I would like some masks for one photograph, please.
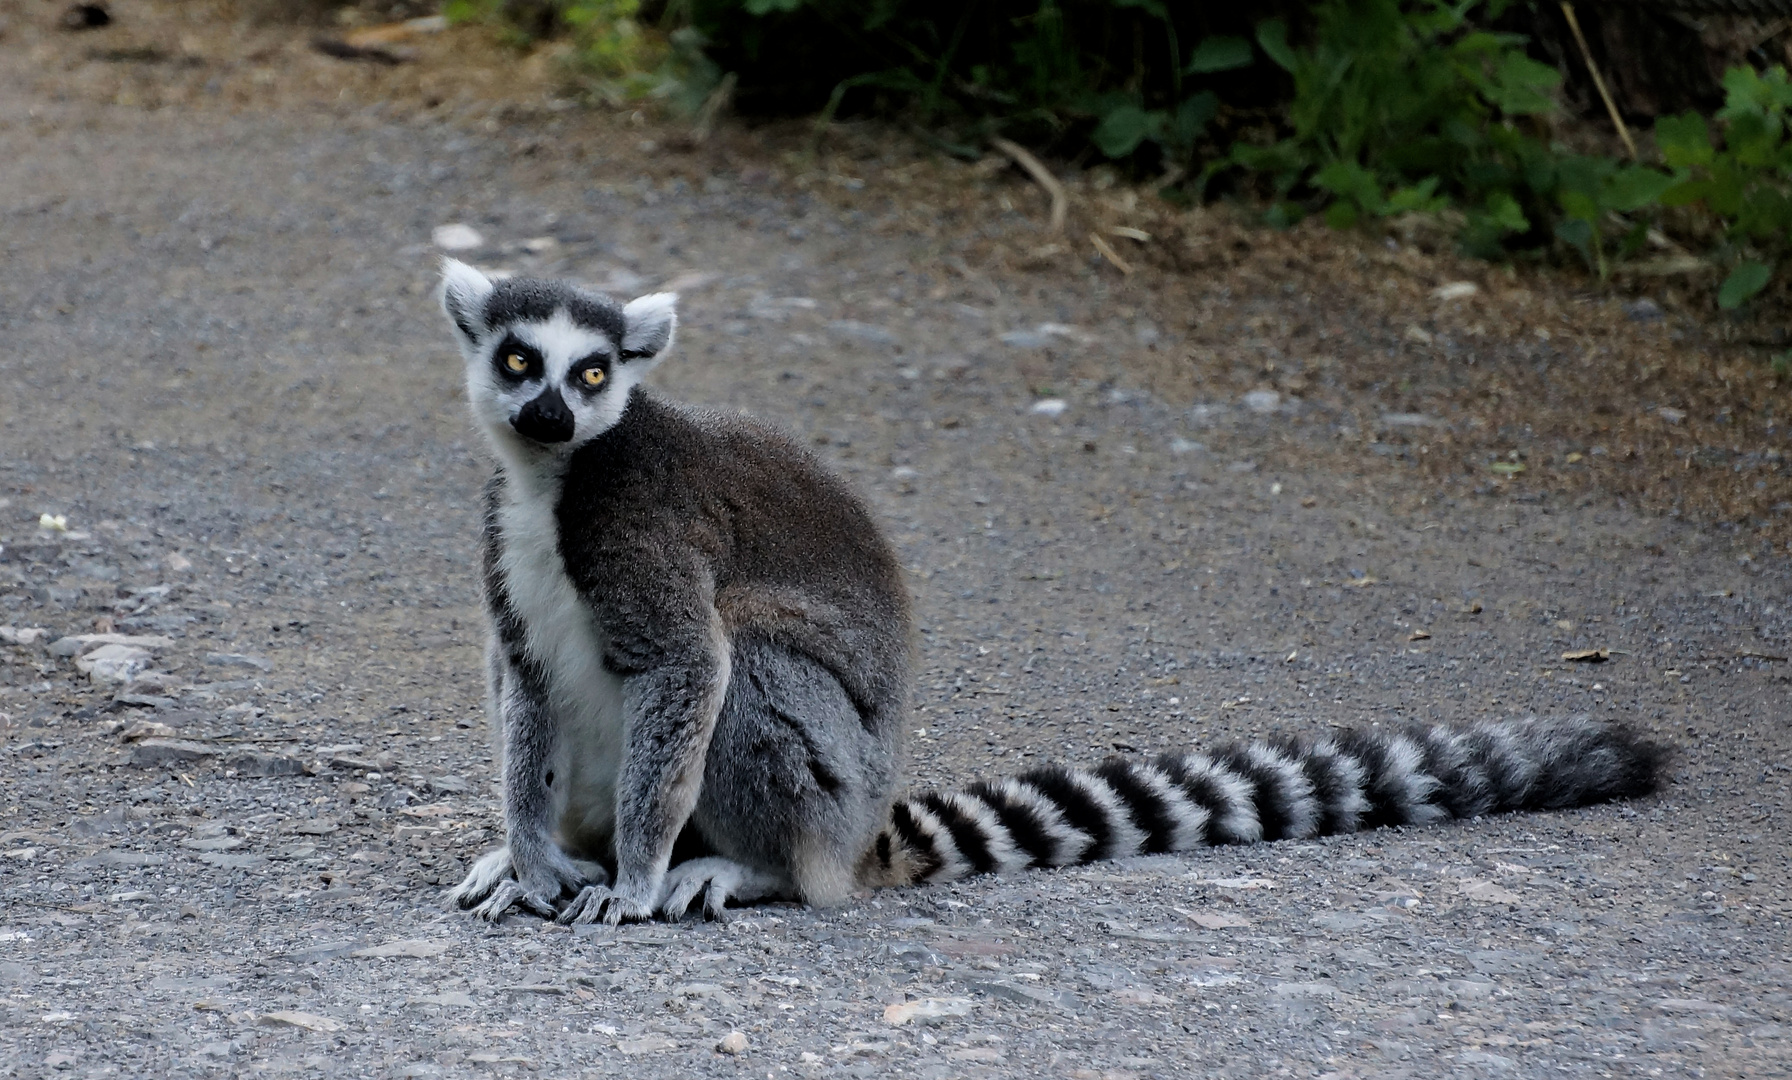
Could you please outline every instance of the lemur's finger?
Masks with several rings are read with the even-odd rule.
[[[557,922],[564,925],[593,923],[599,918],[604,899],[610,895],[609,890],[601,885],[587,885],[559,912],[556,918]]]

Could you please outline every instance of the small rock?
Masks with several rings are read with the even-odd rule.
[[[1189,912],[1186,917],[1192,922],[1206,929],[1213,930],[1248,927],[1252,925],[1249,919],[1232,913],[1215,911]]]
[[[339,828],[339,824],[335,821],[327,819],[314,819],[299,822],[292,827],[290,831],[296,834],[316,836],[327,835],[334,832]]]
[[[296,1011],[277,1011],[263,1014],[259,1018],[259,1022],[265,1026],[285,1026],[301,1028],[312,1031],[328,1033],[340,1031],[343,1027],[341,1022],[319,1015]]]
[[[444,954],[453,946],[450,941],[438,939],[403,939],[356,950],[349,955],[358,958],[434,958]]]
[[[209,652],[203,655],[203,662],[211,666],[244,667],[266,672],[272,670],[272,663],[264,657],[249,654]]]
[[[154,656],[147,650],[136,646],[117,644],[105,644],[76,659],[76,667],[94,683],[129,683],[152,662]]]
[[[1438,419],[1422,413],[1384,413],[1380,418],[1381,423],[1388,427],[1435,427],[1441,423]]]
[[[1659,320],[1663,317],[1663,310],[1656,302],[1648,298],[1641,298],[1623,306],[1625,313],[1633,322],[1647,322]]]
[[[1441,285],[1432,291],[1432,298],[1439,301],[1447,301],[1466,298],[1476,295],[1479,290],[1475,283],[1467,281],[1457,281]]]
[[[485,240],[482,234],[472,227],[463,223],[450,223],[436,227],[432,233],[432,241],[437,248],[446,251],[468,251],[484,247]]]
[[[1247,393],[1243,396],[1242,401],[1246,408],[1258,414],[1267,414],[1276,412],[1280,406],[1281,398],[1277,391],[1269,390],[1256,390]]]
[[[1169,448],[1171,453],[1180,455],[1192,452],[1198,452],[1207,450],[1202,442],[1189,440],[1180,436],[1173,436],[1170,441]]]
[[[235,770],[241,777],[271,777],[304,775],[306,771],[304,762],[299,759],[282,755],[259,753],[246,753],[228,759],[225,763],[226,768]]]
[[[19,646],[28,646],[39,643],[48,635],[48,631],[42,628],[19,628],[8,626],[0,626],[0,643]]]
[[[828,329],[838,335],[876,345],[891,346],[898,344],[900,340],[897,334],[885,327],[853,320],[833,320],[828,325]]]
[[[1060,398],[1045,398],[1037,401],[1031,406],[1029,411],[1034,414],[1051,417],[1056,417],[1064,413],[1068,406],[1067,402]]]
[[[541,236],[524,240],[521,245],[523,250],[531,254],[543,254],[558,247],[558,241],[552,236]]]
[[[428,790],[438,794],[463,794],[471,790],[471,786],[467,780],[458,776],[439,776],[430,778],[425,783]]]
[[[1520,895],[1495,883],[1482,880],[1468,880],[1461,883],[1459,887],[1461,894],[1472,901],[1510,905],[1520,903],[1522,899]]]
[[[744,1032],[737,1030],[732,1030],[717,1043],[715,1048],[718,1053],[734,1056],[742,1055],[749,1049],[749,1041]]]
[[[915,1021],[924,1025],[935,1025],[950,1019],[968,1016],[974,1004],[967,998],[928,998],[887,1006],[883,1014],[884,1021],[894,1026],[903,1026]]]
[[[1016,348],[1044,348],[1052,344],[1054,338],[1048,334],[1030,330],[1015,330],[1001,334],[999,339],[1003,344]]]
[[[186,740],[163,738],[148,738],[138,743],[134,749],[130,764],[137,766],[148,766],[190,763],[216,757],[219,751],[202,743]]]
[[[204,838],[190,838],[180,841],[181,846],[189,849],[212,852],[230,851],[245,846],[247,841],[239,836],[226,836]]]
[[[60,658],[69,658],[88,654],[103,646],[113,645],[130,647],[153,651],[169,647],[174,641],[166,636],[152,635],[133,635],[113,633],[95,633],[65,636],[51,643],[47,648],[50,655]]]
[[[166,567],[173,572],[183,572],[190,571],[194,566],[190,559],[179,553],[171,553],[166,560]]]
[[[1682,423],[1688,415],[1684,410],[1663,406],[1655,410],[1657,416],[1667,423],[1676,425]]]
[[[675,1041],[663,1034],[647,1034],[639,1037],[620,1040],[616,1046],[621,1053],[632,1056],[674,1049],[678,1046]]]

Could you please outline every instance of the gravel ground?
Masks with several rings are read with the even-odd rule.
[[[367,109],[142,110],[38,93],[24,52],[0,50],[0,317],[10,342],[0,366],[0,785],[0,1076],[284,1074],[398,1076],[624,1073],[632,1077],[1784,1076],[1792,1005],[1785,819],[1791,756],[1787,566],[1730,534],[1624,510],[1614,500],[1447,487],[1353,435],[1359,401],[1212,392],[1229,359],[1190,353],[1194,407],[1142,375],[1181,355],[1184,320],[1102,265],[938,273],[952,230],[907,231],[900,201],[820,199],[738,159],[696,183],[660,174],[635,139],[560,152],[551,123],[525,138]],[[804,435],[869,497],[909,567],[921,626],[912,774],[917,784],[957,783],[1053,757],[1082,761],[1283,729],[1571,712],[1626,717],[1678,748],[1672,787],[1636,805],[1100,865],[864,896],[839,909],[748,908],[730,923],[572,932],[519,917],[493,929],[442,908],[440,893],[501,831],[482,705],[473,557],[476,493],[487,468],[460,404],[457,360],[431,301],[434,228],[452,221],[483,233],[482,266],[684,292],[682,347],[655,378],[668,394],[765,415]],[[1312,297],[1276,291],[1239,298],[1253,318],[1307,319]],[[1013,209],[961,228],[1023,243],[1038,222]],[[1601,665],[1562,656],[1609,649]]]

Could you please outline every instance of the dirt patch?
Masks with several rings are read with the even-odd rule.
[[[27,50],[44,92],[138,108],[327,108],[345,116],[367,108],[420,121],[449,117],[527,154],[618,162],[645,179],[736,177],[766,188],[796,190],[863,217],[866,234],[903,240],[931,270],[930,300],[1000,302],[1000,288],[1049,291],[1067,275],[1104,279],[1115,324],[1133,329],[1110,356],[1166,400],[1196,406],[1251,397],[1263,409],[1297,398],[1341,426],[1338,450],[1352,449],[1369,469],[1425,478],[1412,488],[1500,497],[1612,498],[1651,511],[1721,525],[1774,546],[1792,540],[1787,386],[1765,361],[1786,339],[1777,310],[1727,317],[1711,309],[1709,281],[1622,290],[1565,270],[1491,265],[1449,254],[1447,240],[1410,229],[1396,237],[1334,232],[1313,222],[1282,233],[1255,226],[1233,208],[1181,209],[1095,169],[1064,180],[1069,212],[1062,231],[1048,228],[1048,195],[1003,155],[971,163],[940,157],[879,125],[836,125],[819,141],[807,124],[726,125],[705,134],[646,109],[586,108],[565,95],[562,56],[550,46],[523,53],[477,26],[405,36],[396,63],[332,56],[316,48],[315,30],[254,19],[250,6],[220,3],[117,3],[109,27],[77,33],[58,30],[54,10],[10,4],[12,28],[1,47]],[[1056,358],[1045,325],[1039,349],[1018,359],[1043,395],[1068,378],[1114,379],[1102,360]],[[1039,223],[1024,242],[983,224],[1019,214]]]

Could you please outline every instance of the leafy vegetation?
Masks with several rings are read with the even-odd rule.
[[[1710,129],[1704,118],[1692,113],[1657,121],[1656,141],[1666,165],[1675,170],[1675,183],[1661,195],[1662,205],[1699,207],[1720,222],[1723,241],[1718,254],[1734,264],[1718,293],[1718,302],[1724,309],[1734,309],[1761,291],[1772,278],[1775,261],[1783,258],[1792,239],[1792,139],[1788,130],[1788,111],[1792,109],[1792,87],[1785,69],[1776,65],[1763,74],[1746,67],[1733,68],[1725,75],[1726,106],[1715,115],[1722,125],[1722,146],[1713,146]]]
[[[571,36],[586,67],[607,78],[636,75],[633,92],[676,85],[683,101],[698,103],[730,72],[736,100],[749,111],[818,112],[824,121],[851,109],[905,117],[929,142],[970,157],[995,133],[1084,160],[1098,154],[1196,199],[1243,191],[1267,198],[1269,222],[1286,225],[1314,213],[1340,229],[1416,213],[1451,222],[1465,251],[1484,257],[1576,256],[1601,277],[1675,227],[1729,270],[1717,302],[1737,308],[1768,286],[1792,236],[1792,88],[1783,69],[1736,68],[1726,77],[1727,103],[1711,120],[1693,114],[1662,118],[1655,128],[1660,163],[1626,162],[1561,146],[1560,72],[1530,55],[1526,36],[1497,30],[1514,0],[1291,0],[1218,13],[1172,0],[459,0],[449,0],[451,17],[497,19],[538,34],[554,29]]]

